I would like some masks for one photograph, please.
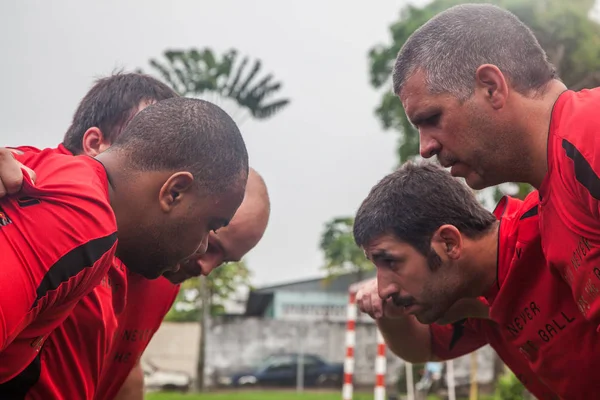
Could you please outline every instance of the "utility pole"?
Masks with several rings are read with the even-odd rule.
[[[471,362],[471,374],[470,391],[469,400],[478,400],[478,392],[477,371],[478,367],[477,356],[477,352],[475,351],[470,354]]]
[[[205,373],[206,347],[206,339],[208,332],[208,321],[210,313],[210,290],[206,276],[200,276],[198,279],[198,287],[202,301],[202,308],[199,319],[200,331],[200,336],[196,374],[196,388],[198,392],[203,392],[205,389]]]

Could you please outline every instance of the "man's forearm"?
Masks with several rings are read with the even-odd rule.
[[[435,360],[431,346],[431,335],[429,326],[420,323],[412,316],[409,316],[395,319],[382,318],[377,320],[377,324],[388,348],[395,354],[404,360],[413,363],[422,363]]]
[[[139,362],[134,368],[133,368],[114,400],[144,400],[144,376],[143,371]]]

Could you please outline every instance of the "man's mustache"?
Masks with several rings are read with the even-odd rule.
[[[393,294],[388,297],[394,304],[395,305],[401,307],[407,307],[412,305],[416,303],[416,300],[412,297],[401,297],[398,293],[394,293],[396,294]]]

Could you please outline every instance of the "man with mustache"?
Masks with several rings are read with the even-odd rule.
[[[572,289],[572,296],[581,314],[598,326],[600,322],[600,148],[597,131],[600,121],[600,89],[568,90],[530,29],[510,12],[488,4],[462,4],[440,13],[414,32],[401,49],[396,60],[393,73],[394,92],[399,96],[408,117],[419,131],[421,155],[426,158],[436,155],[444,167],[450,167],[453,175],[465,178],[468,185],[477,190],[504,182],[527,182],[539,190],[539,218],[542,244],[549,267],[559,273]]]
[[[485,298],[477,299],[462,299],[456,302],[442,317],[432,324],[424,324],[404,312],[404,307],[395,305],[392,301],[385,301],[380,298],[376,279],[364,284],[357,293],[357,304],[360,310],[375,319],[389,349],[400,358],[412,364],[450,360],[469,354],[488,344],[495,350],[498,355],[529,391],[539,399],[554,400],[557,396],[539,380],[519,351],[502,337],[500,326],[489,318],[489,307]]]
[[[594,325],[578,314],[577,305],[569,295],[569,286],[547,268],[541,247],[537,216],[538,206],[537,193],[533,193],[523,201],[507,197],[502,199],[492,214],[483,208],[469,189],[440,167],[433,164],[408,164],[384,178],[373,188],[357,212],[354,229],[355,240],[377,268],[377,294],[382,302],[377,302],[373,284],[360,295],[360,308],[381,319],[378,323],[392,350],[411,360],[443,359],[472,350],[486,342],[490,343],[504,360],[522,378],[529,368],[540,382],[524,379],[523,383],[539,397],[546,398],[549,392],[566,399],[587,399],[597,386],[595,376],[580,371],[595,371],[600,365],[600,359],[589,356],[600,351],[600,345]],[[441,328],[430,324],[452,322],[444,320],[460,300],[481,298],[489,305],[489,322],[470,318],[460,328],[470,339],[462,343],[460,339],[448,342],[453,328]],[[411,338],[412,350],[399,344],[404,339],[402,333]]]
[[[137,311],[137,317],[145,310],[150,315],[163,311],[155,307],[157,299],[169,301],[165,296],[178,288],[170,283],[169,293],[165,292],[164,278],[149,281],[129,268],[116,267],[123,279],[115,279],[110,274],[93,292],[77,305],[67,320],[54,331],[40,352],[41,361],[33,365],[13,381],[12,389],[18,386],[21,394],[30,398],[66,397],[93,398],[106,356],[110,348],[117,322],[122,323],[121,319],[126,318],[128,309],[123,310],[125,297]],[[94,156],[106,152],[113,143],[126,140],[132,124],[140,118],[136,114],[148,114],[143,109],[159,100],[197,102],[196,100],[178,99],[172,90],[152,78],[137,74],[119,74],[98,81],[82,101],[74,117],[73,124],[65,136],[64,142],[54,151],[65,155],[81,153]],[[229,222],[219,223],[211,214],[222,215],[222,209],[237,198],[230,190],[236,190],[234,183],[230,189],[225,189],[222,195],[230,197],[200,208],[202,214],[186,212],[185,217],[198,218],[200,223],[209,224],[211,230],[216,230]],[[208,156],[204,153],[211,150],[210,134],[219,134],[219,121],[211,120],[209,114],[200,118],[188,121],[183,127],[178,127],[176,118],[169,122],[176,129],[187,129],[197,121],[207,124],[212,131],[205,140],[200,155],[207,159],[202,162],[218,161],[224,149],[213,148],[214,156]],[[204,241],[196,254],[188,260],[197,260],[206,250],[208,242]],[[225,170],[228,174],[234,171],[235,165],[226,166],[217,164],[209,167]],[[143,297],[148,302],[133,302],[148,290],[154,295]],[[193,231],[186,232],[185,225],[180,225],[181,235],[189,234],[191,240],[195,236]],[[163,139],[159,136],[167,132],[159,132],[151,139],[161,145]],[[19,177],[7,179],[3,176],[1,181],[18,183]],[[162,143],[166,151],[176,143]],[[121,368],[120,373],[124,380],[129,370],[125,371]],[[148,109],[149,111],[166,103],[162,102]],[[218,184],[207,180],[208,184],[218,188]],[[235,146],[224,152],[235,151]],[[224,140],[229,134],[222,133]],[[145,286],[139,282],[149,282]],[[36,151],[30,148],[23,150]],[[189,116],[196,117],[192,112]]]

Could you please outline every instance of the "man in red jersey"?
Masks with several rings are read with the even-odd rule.
[[[0,199],[0,253],[2,257],[2,267],[0,273],[0,384],[13,378],[35,359],[42,344],[51,331],[64,320],[78,301],[97,285],[110,267],[117,247],[117,223],[118,213],[113,213],[109,203],[109,185],[106,172],[100,163],[92,159],[70,159],[45,151],[37,154],[23,154],[18,158],[28,166],[38,170],[37,183],[35,187],[26,182],[19,196]],[[84,174],[89,177],[84,183],[78,178]]]
[[[269,216],[269,200],[266,186],[260,175],[251,169],[249,174],[244,200],[228,226],[210,235],[207,253],[184,264],[178,272],[165,274],[164,277],[152,282],[130,273],[128,279],[128,299],[124,315],[119,317],[119,326],[113,347],[107,358],[99,384],[96,399],[115,399],[130,400],[143,399],[143,372],[139,363],[139,359],[173,303],[179,290],[179,283],[192,277],[202,275],[206,276],[213,270],[224,263],[238,261],[260,241],[266,228]],[[141,307],[150,303],[155,307]]]
[[[379,329],[385,339],[386,344],[393,353],[406,361],[413,363],[421,363],[450,360],[466,355],[488,344],[495,350],[498,355],[529,391],[539,399],[556,399],[556,395],[539,380],[519,351],[502,337],[500,326],[489,318],[489,307],[485,299],[461,299],[451,306],[441,319],[430,325],[420,323],[416,319],[406,315],[403,307],[396,306],[391,302],[383,302],[378,294],[377,279],[364,284],[357,293],[357,304],[361,310],[375,318]]]
[[[501,335],[501,327],[489,318],[489,307],[485,299],[460,299],[434,324],[422,324],[415,318],[406,315],[403,307],[382,301],[379,295],[376,279],[364,284],[357,293],[357,303],[361,311],[375,318],[379,329],[385,339],[386,344],[392,352],[407,362],[422,363],[450,360],[466,355],[488,344],[495,350],[498,355],[529,391],[539,399],[557,399],[556,395],[538,379],[521,353]]]
[[[598,327],[600,323],[600,226],[598,204],[600,197],[600,158],[596,128],[600,123],[600,115],[597,111],[600,100],[600,89],[576,91],[567,90],[531,31],[513,14],[492,5],[466,4],[448,9],[430,20],[409,38],[399,53],[394,68],[394,91],[400,98],[410,120],[419,130],[422,156],[426,158],[437,155],[443,166],[452,167],[452,175],[464,177],[471,188],[479,189],[504,182],[527,182],[539,190],[540,201],[539,218],[543,250],[548,263],[571,287],[572,295],[581,313]]]
[[[138,203],[136,210],[128,210],[131,218],[145,216],[134,225],[125,219],[125,228],[143,229],[136,235],[125,236],[127,246],[120,256],[131,270],[152,279],[166,270],[165,265],[176,265],[191,253],[182,254],[182,249],[194,251],[200,242],[199,253],[205,252],[208,232],[226,225],[242,200],[247,174],[247,156],[243,142],[235,125],[223,111],[209,103],[188,99],[173,99],[152,106],[137,116],[117,139],[111,149],[96,157],[117,171],[117,180],[128,187],[129,193],[114,191],[112,201],[122,207],[135,196]],[[58,362],[61,355],[67,355],[71,349],[76,350],[90,346],[90,351],[96,350],[96,355],[88,368],[97,379],[100,373],[101,360],[110,343],[116,324],[115,315],[124,305],[126,281],[124,277],[125,269],[119,262],[110,272],[107,280],[79,303],[74,312],[54,333],[36,360],[18,376],[0,387],[0,392],[14,397],[27,395],[35,398],[73,394],[86,396],[94,386],[87,382],[53,379],[46,379],[58,369],[47,368],[45,361]],[[143,204],[143,190],[150,182],[144,182],[139,170],[161,171],[156,168],[169,168],[175,170],[193,159],[191,173],[175,173],[161,186],[156,186],[162,216],[153,215],[152,203]],[[76,351],[65,365],[61,378],[67,373],[77,371],[80,366]],[[84,323],[73,323],[78,310],[92,310],[94,313],[78,312]],[[189,140],[186,149],[182,150],[177,139]],[[176,213],[175,204],[186,207],[186,212]],[[176,151],[180,158],[174,159],[167,155]],[[102,332],[88,340],[87,333]],[[163,140],[148,140],[153,133]],[[127,155],[130,165],[119,159]],[[134,177],[142,182],[133,182],[127,175]],[[111,304],[101,303],[102,299],[112,300]],[[158,230],[152,223],[152,219],[160,225]],[[152,164],[144,160],[147,156],[152,158]],[[147,259],[152,259],[154,264],[149,266]],[[119,224],[119,239],[121,240],[121,224]],[[154,144],[145,146],[143,140]],[[145,254],[135,254],[143,249]],[[185,221],[189,217],[197,221]],[[148,245],[142,242],[146,236]],[[59,354],[55,358],[47,354]],[[109,169],[109,176],[115,180]],[[156,178],[163,178],[156,172]],[[151,151],[165,153],[160,155]],[[164,218],[171,217],[173,222]]]
[[[111,287],[116,292],[127,286],[127,309],[118,317],[120,328],[114,337],[123,339],[107,358],[106,377],[98,387],[97,398],[113,398],[141,354],[171,305],[179,289],[178,283],[192,276],[205,275],[224,262],[236,261],[257,244],[265,230],[269,215],[269,200],[264,180],[251,168],[243,202],[228,226],[209,236],[207,253],[197,255],[186,262],[178,272],[169,275],[170,282],[163,278],[148,280],[129,270],[125,283],[120,279],[121,269],[115,278],[105,280],[86,301],[79,304],[72,316],[53,334],[42,355],[47,361],[42,366],[41,377],[29,392],[30,397],[56,396],[61,387],[54,387],[54,382],[63,383],[66,376],[63,368],[56,368],[60,365],[74,365],[81,375],[70,386],[74,395],[85,393],[87,397],[93,396],[98,376],[107,347],[106,333],[114,330],[115,321],[111,317]],[[98,80],[81,102],[73,118],[73,122],[57,151],[61,153],[97,155],[107,149],[137,112],[159,100],[177,96],[170,88],[153,78],[139,74],[119,74]],[[0,164],[0,182],[7,181],[8,193],[18,192],[22,176],[12,156],[8,161]],[[123,389],[122,398],[143,398],[143,374],[138,366]],[[112,325],[98,328],[98,322]]]
[[[528,366],[543,385],[536,381],[537,389],[525,382],[532,391],[538,393],[544,384],[552,392],[564,399],[587,399],[597,386],[595,377],[580,371],[595,371],[600,365],[600,360],[589,355],[600,351],[600,341],[594,325],[581,316],[565,282],[546,267],[540,242],[537,193],[532,193],[523,201],[506,197],[499,203],[493,215],[479,204],[470,190],[440,167],[433,164],[416,165],[409,163],[387,176],[373,188],[361,206],[355,219],[354,234],[357,244],[362,247],[377,269],[377,293],[382,301],[373,307],[374,291],[360,299],[361,307],[380,319],[394,306],[399,319],[382,319],[378,323],[388,341],[399,341],[401,331],[420,336],[421,352],[404,354],[410,357],[421,357],[433,349],[441,357],[446,357],[433,340],[433,348],[423,347],[436,329],[428,331],[422,324],[435,324],[461,299],[484,297],[489,306],[489,323],[482,321],[475,327],[518,374],[523,374],[523,365]],[[389,347],[398,351],[398,343]]]

